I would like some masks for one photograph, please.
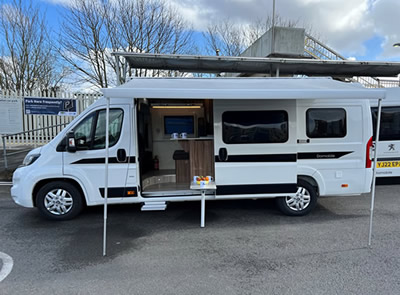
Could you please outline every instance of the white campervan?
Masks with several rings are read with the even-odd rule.
[[[50,143],[29,153],[22,166],[14,172],[11,194],[16,203],[26,207],[37,207],[45,217],[62,220],[76,216],[83,207],[103,204],[105,187],[106,101],[110,100],[109,119],[109,153],[108,204],[143,203],[142,210],[164,210],[168,202],[199,201],[202,197],[199,190],[193,190],[190,185],[194,176],[208,176],[215,181],[216,188],[205,196],[205,200],[275,198],[282,212],[289,215],[304,215],[311,211],[319,196],[339,196],[366,193],[371,190],[372,170],[371,166],[372,124],[369,99],[384,98],[384,91],[366,89],[357,84],[344,83],[324,78],[138,78],[111,89],[103,89],[104,98],[97,101],[76,118]]]
[[[382,103],[380,133],[378,147],[377,172],[376,174],[378,178],[377,182],[382,184],[389,183],[400,183],[400,87],[395,88],[385,88],[386,96]],[[374,139],[376,130],[377,113],[378,109],[376,100],[371,100],[371,107],[374,129]]]

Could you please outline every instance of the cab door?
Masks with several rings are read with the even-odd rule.
[[[68,152],[64,152],[64,160],[63,171],[64,175],[78,180],[83,186],[89,203],[94,204],[103,202],[105,182],[105,143],[106,121],[106,108],[100,107],[91,112],[73,127],[77,151],[74,153]],[[137,170],[131,166],[135,164],[135,150],[132,146],[131,141],[131,118],[132,114],[129,105],[113,105],[110,109],[109,132],[109,184],[108,196],[110,199],[110,203],[121,201],[127,194],[126,186],[128,173],[128,169],[132,172]],[[131,195],[137,195],[137,191],[129,193]]]
[[[296,100],[274,100],[270,101],[254,100],[245,101],[241,100],[214,100],[214,135],[215,159],[215,179],[217,187],[217,197],[223,195],[235,195],[239,197],[243,195],[287,195],[296,192],[297,186],[296,118]]]

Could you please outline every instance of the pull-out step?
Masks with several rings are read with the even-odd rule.
[[[141,210],[142,211],[162,211],[166,210],[167,205],[166,202],[146,202],[142,205]]]

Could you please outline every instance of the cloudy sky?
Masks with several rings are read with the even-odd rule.
[[[276,0],[276,12],[283,18],[297,21],[318,34],[321,40],[332,48],[346,57],[353,57],[359,60],[387,60],[400,61],[400,48],[393,48],[393,44],[400,41],[400,0]],[[246,24],[267,15],[272,15],[272,0],[165,0],[176,7],[188,21],[192,23],[196,31],[205,30],[207,26],[223,18],[227,18],[240,24]],[[62,12],[64,5],[68,5],[69,0],[40,0],[48,13],[49,22],[57,27],[58,14]]]

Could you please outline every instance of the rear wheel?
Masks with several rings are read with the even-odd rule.
[[[83,207],[83,203],[82,196],[80,192],[73,184],[63,181],[55,181],[46,184],[39,190],[36,197],[36,201],[37,207],[42,216],[48,219],[55,220],[66,220],[71,219],[75,217],[82,211]]]
[[[281,212],[286,215],[293,216],[302,216],[306,215],[311,212],[316,205],[317,201],[317,193],[315,187],[306,181],[302,180],[298,181],[296,196],[281,197],[276,199],[277,205]]]

